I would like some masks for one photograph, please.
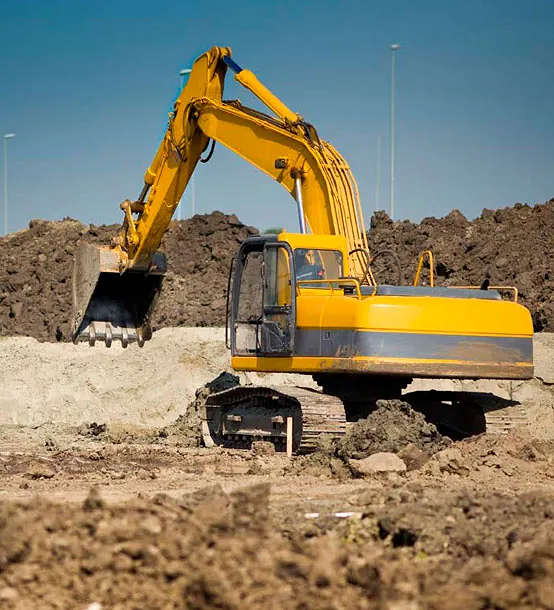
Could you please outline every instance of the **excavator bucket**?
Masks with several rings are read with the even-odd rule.
[[[72,336],[73,342],[88,341],[92,347],[97,340],[103,341],[109,348],[114,340],[120,340],[123,347],[135,341],[141,348],[145,341],[151,338],[150,320],[167,267],[164,254],[158,253],[154,255],[148,271],[127,270],[121,273],[119,267],[119,257],[117,251],[108,247],[101,247],[89,244],[81,244],[76,254],[73,272],[73,303]]]

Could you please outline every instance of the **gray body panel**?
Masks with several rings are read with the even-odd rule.
[[[458,360],[480,362],[528,362],[532,363],[533,355],[532,338],[495,337],[456,335],[444,335],[347,330],[334,330],[304,329],[298,328],[296,332],[295,356],[348,358],[354,356],[382,358],[394,358],[436,360]]]

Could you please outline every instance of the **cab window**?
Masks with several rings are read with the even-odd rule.
[[[316,280],[337,279],[343,276],[343,266],[342,253],[339,251],[297,248],[294,252],[294,257],[296,278],[298,281],[307,280]]]

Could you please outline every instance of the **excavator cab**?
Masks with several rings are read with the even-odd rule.
[[[321,236],[283,233],[279,235],[267,235],[251,238],[243,242],[238,253],[231,296],[230,329],[232,356],[290,356],[294,354],[297,319],[297,296],[300,283],[305,289],[332,294],[331,284],[336,284],[344,274],[344,260],[346,256],[346,241],[340,236]]]

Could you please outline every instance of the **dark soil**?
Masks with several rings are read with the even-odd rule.
[[[94,490],[81,506],[60,505],[37,499],[29,503],[0,503],[0,600],[2,608],[45,608],[88,607],[93,603],[112,608],[193,608],[197,609],[284,608],[390,609],[423,608],[447,610],[552,608],[554,569],[553,515],[551,498],[543,494],[510,495],[425,490],[418,486],[399,486],[384,490],[370,489],[349,501],[360,510],[361,518],[329,521],[307,520],[299,512],[272,513],[268,503],[269,485],[260,484],[228,494],[216,485],[176,500],[165,495],[109,507]]]
[[[485,208],[479,218],[469,222],[457,209],[443,218],[425,218],[419,225],[406,220],[394,222],[382,211],[372,217],[368,243],[373,255],[386,251],[392,251],[399,258],[402,282],[413,283],[419,254],[429,248],[435,253],[437,285],[481,285],[486,278],[493,285],[507,285],[519,288],[520,302],[531,310],[536,331],[554,331],[554,199],[543,204],[532,206],[520,203],[496,211]],[[396,283],[397,274],[394,260],[389,254],[381,254],[374,264],[378,281]],[[423,278],[428,281],[428,269]]]
[[[336,454],[343,459],[361,459],[378,452],[386,452],[399,453],[410,445],[430,456],[450,445],[450,440],[440,434],[434,424],[427,422],[422,414],[412,409],[410,405],[400,400],[378,400],[376,404],[377,408],[366,418],[360,420],[353,424],[346,435],[338,444],[336,448]]]
[[[71,300],[71,278],[74,252],[79,241],[108,245],[118,229],[117,225],[87,227],[71,218],[57,222],[32,220],[29,228],[0,239],[0,335],[27,335],[42,341],[68,340],[70,332]],[[172,222],[163,240],[161,249],[167,254],[170,271],[165,279],[163,291],[153,321],[153,328],[168,326],[215,326],[224,325],[228,268],[239,244],[250,235],[257,233],[254,228],[243,225],[236,217],[216,212],[208,215],[198,215],[189,220]]]
[[[394,255],[399,264],[401,281],[407,284],[413,281],[419,254],[426,249],[434,250],[438,285],[480,285],[486,279],[493,285],[509,285],[518,287],[521,302],[531,310],[536,331],[554,331],[554,199],[542,205],[519,204],[495,211],[485,209],[480,217],[470,222],[456,209],[444,218],[427,218],[418,224],[407,221],[392,222],[383,211],[372,217],[368,240],[373,254],[378,256],[374,266],[378,281],[396,283],[398,275]],[[31,221],[29,229],[0,238],[0,335],[28,335],[44,341],[68,340],[71,312],[71,277],[73,256],[78,240],[108,245],[118,226],[85,226],[71,218],[59,222]],[[166,326],[208,326],[224,324],[228,267],[241,241],[258,231],[242,224],[236,217],[215,212],[183,221],[172,222],[161,246],[169,258],[169,270],[153,323],[154,329]],[[428,270],[424,271],[424,281],[428,280]]]
[[[403,460],[410,471],[421,468],[431,456],[451,446],[451,440],[439,432],[434,424],[427,422],[423,414],[416,411],[407,403],[400,400],[377,400],[376,408],[367,418],[361,419],[351,425],[343,438],[321,438],[316,451],[300,457],[286,468],[287,475],[309,474],[313,476],[330,476],[339,480],[358,476],[351,466],[350,459],[359,460],[380,452],[396,453]]]

